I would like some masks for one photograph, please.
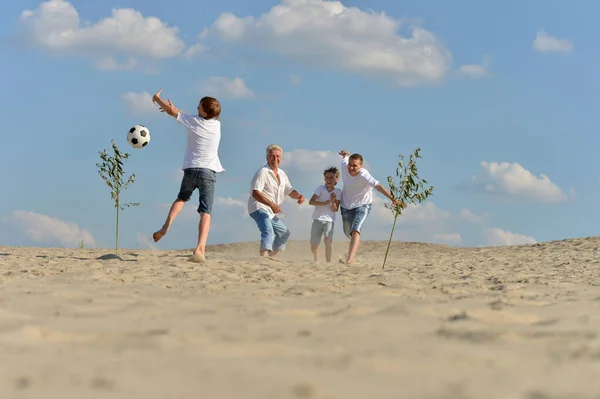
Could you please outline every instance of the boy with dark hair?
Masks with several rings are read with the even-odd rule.
[[[340,173],[336,167],[332,167],[324,171],[324,184],[317,187],[309,201],[309,204],[315,206],[312,217],[311,235],[310,239],[311,249],[315,262],[318,262],[318,249],[322,236],[324,241],[325,247],[326,261],[331,263],[332,251],[332,244],[336,214],[339,208],[342,194],[341,190],[335,187],[338,181]]]

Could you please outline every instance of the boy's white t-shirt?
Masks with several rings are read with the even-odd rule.
[[[312,216],[313,220],[323,221],[328,222],[334,222],[337,214],[333,211],[331,203],[327,205],[322,205],[314,206],[313,214]],[[324,202],[331,199],[330,197],[331,193],[335,193],[337,200],[341,200],[342,195],[342,191],[338,188],[334,187],[332,192],[330,193],[325,185],[320,185],[314,191],[313,195],[318,195],[317,201]]]
[[[221,122],[217,119],[205,119],[197,115],[190,115],[179,112],[177,116],[177,121],[185,127],[187,131],[187,144],[182,169],[193,168],[207,168],[212,170],[217,173],[226,171],[221,164],[219,159],[218,152],[221,135]]]
[[[343,182],[343,186],[341,203],[341,207],[349,210],[364,205],[372,203],[373,198],[372,189],[379,183],[366,169],[362,168],[357,176],[351,176],[348,170],[349,157],[347,156],[343,158],[341,165],[341,173]]]

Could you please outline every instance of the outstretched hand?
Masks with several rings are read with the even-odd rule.
[[[168,105],[171,109],[175,108],[171,100],[169,98],[165,104],[165,102],[160,96],[161,93],[163,89],[161,88],[152,98],[153,103],[157,104],[158,105],[161,112],[167,112],[166,106]]]
[[[349,156],[350,154],[351,153],[345,150],[341,150],[339,153],[339,155],[341,155],[343,157]]]
[[[297,199],[297,203],[299,204],[303,204],[305,202],[305,198],[304,195],[300,194]]]
[[[166,110],[164,106],[159,104],[160,111],[162,112],[166,112]],[[167,99],[168,103],[167,104],[172,108],[174,108],[174,106],[170,99]]]
[[[157,103],[160,98],[160,95],[163,89],[161,88],[152,98],[153,103]]]

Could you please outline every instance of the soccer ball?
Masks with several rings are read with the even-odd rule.
[[[142,148],[148,145],[151,139],[149,129],[142,125],[134,125],[129,131],[127,135],[127,139],[130,145],[135,148]]]

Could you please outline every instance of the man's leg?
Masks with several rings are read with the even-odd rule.
[[[167,217],[161,229],[153,233],[153,238],[155,242],[158,242],[163,236],[167,234],[173,222],[182,209],[185,203],[186,202],[178,197],[173,203],[170,209]]]
[[[273,243],[273,251],[271,252],[271,256],[276,256],[277,253],[284,250],[286,245],[287,241],[291,235],[291,233],[285,224],[278,218],[276,217],[272,219],[272,227],[275,235],[275,239]]]
[[[249,215],[256,223],[258,228],[261,233],[261,240],[259,252],[260,252],[260,256],[267,256],[273,249],[273,244],[275,237],[273,227],[269,216],[266,211],[262,210],[257,210]]]

